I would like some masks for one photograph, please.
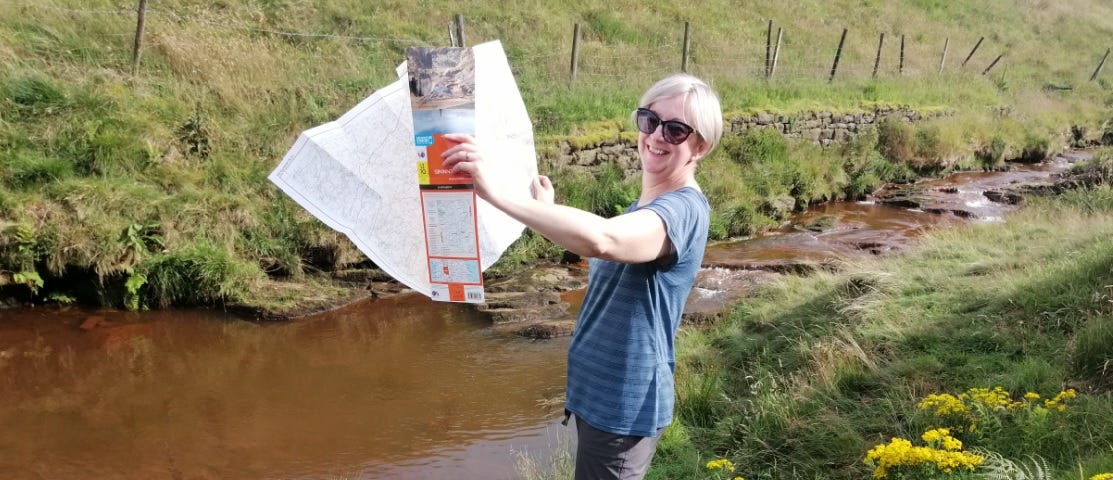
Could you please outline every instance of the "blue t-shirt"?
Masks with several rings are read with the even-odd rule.
[[[657,430],[671,423],[675,398],[673,376],[675,369],[674,340],[686,300],[702,261],[708,233],[710,207],[705,197],[697,188],[685,187],[660,196],[644,207],[631,205],[626,212],[648,209],[660,216],[664,223],[667,235],[675,250],[675,255],[647,263],[627,264],[591,258],[589,265],[588,285],[568,354],[568,372],[566,394],[566,408],[597,429],[619,435],[655,436]]]

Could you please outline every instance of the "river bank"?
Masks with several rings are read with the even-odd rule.
[[[723,315],[755,286],[772,282],[785,273],[806,273],[821,269],[837,269],[840,264],[861,256],[892,255],[906,250],[922,232],[971,221],[996,222],[1023,205],[1025,196],[1056,192],[1086,184],[1081,177],[1068,174],[1072,166],[1091,158],[1093,150],[1072,150],[1040,163],[1012,163],[995,172],[958,172],[939,178],[926,179],[910,184],[888,185],[863,201],[822,203],[790,217],[781,227],[754,238],[711,245],[685,310],[685,322],[702,324]],[[489,302],[476,308],[503,332],[535,338],[548,338],[571,334],[578,305],[578,293],[586,284],[586,263],[536,265],[503,277],[487,279]],[[229,310],[260,320],[292,320],[326,312],[368,298],[385,298],[409,291],[377,270],[351,270],[332,275],[331,280],[308,288],[296,283],[274,285],[273,290],[295,308],[230,305]]]

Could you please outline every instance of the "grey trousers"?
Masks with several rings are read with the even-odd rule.
[[[577,443],[575,459],[575,480],[640,480],[645,476],[655,452],[657,443],[664,429],[659,429],[654,437],[645,437],[625,435],[617,435],[599,430],[576,417]]]

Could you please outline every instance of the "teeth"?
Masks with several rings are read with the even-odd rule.
[[[649,152],[658,155],[662,155],[668,152],[661,150],[657,150],[651,147],[647,147]]]

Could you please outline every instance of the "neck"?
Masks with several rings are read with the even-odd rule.
[[[641,206],[650,203],[659,196],[679,189],[688,186],[698,189],[700,188],[694,177],[694,171],[687,171],[663,178],[655,178],[648,176],[643,176],[641,193],[639,197],[638,205]]]

